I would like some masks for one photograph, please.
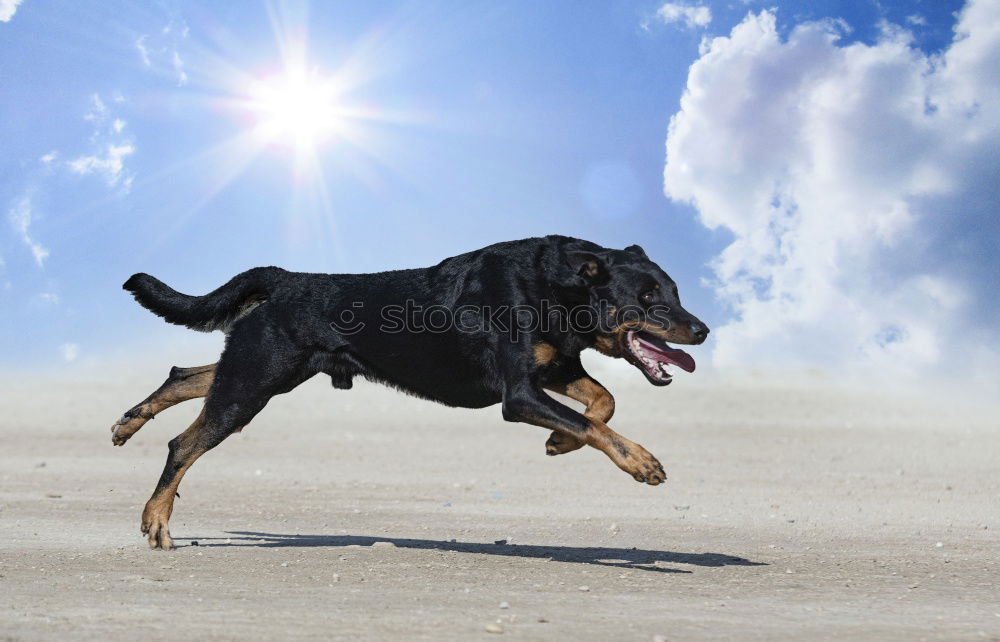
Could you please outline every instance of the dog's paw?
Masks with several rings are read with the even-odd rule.
[[[584,444],[584,442],[572,436],[554,430],[545,443],[546,455],[553,456],[567,453],[581,448]]]
[[[667,478],[663,468],[659,461],[650,453],[638,444],[631,444],[627,449],[627,453],[619,464],[621,468],[630,474],[637,481],[651,485],[658,485],[665,482]]]
[[[111,428],[113,446],[123,446],[151,417],[144,416],[141,412],[138,407],[131,409],[115,422]]]
[[[163,511],[151,501],[147,504],[142,516],[141,531],[147,537],[150,548],[154,550],[172,550],[174,547],[168,528],[168,519],[163,516]]]

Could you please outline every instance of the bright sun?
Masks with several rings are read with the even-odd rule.
[[[339,96],[333,80],[318,73],[301,70],[289,70],[281,74],[263,79],[253,86],[250,93],[250,109],[256,116],[255,135],[261,143],[292,147],[300,150],[315,148],[338,134],[344,126],[344,112],[338,101]]]

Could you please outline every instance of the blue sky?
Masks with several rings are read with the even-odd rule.
[[[678,180],[664,192],[665,150],[671,118],[711,127],[696,99],[682,109],[681,96],[698,81],[691,69],[708,69],[753,16],[773,15],[778,48],[794,46],[798,26],[818,23],[838,39],[826,46],[839,52],[857,44],[874,53],[889,51],[889,24],[906,31],[908,58],[933,61],[951,46],[961,2],[616,2],[289,2],[46,2],[0,0],[0,141],[0,207],[0,365],[43,368],[127,356],[137,349],[163,353],[187,331],[167,327],[132,302],[119,286],[132,272],[147,271],[186,293],[202,293],[253,265],[277,264],[292,270],[361,272],[433,264],[442,258],[502,240],[560,232],[620,248],[638,242],[678,281],[686,306],[716,328],[732,324],[740,342],[773,330],[743,327],[760,312],[718,283],[727,274],[718,257],[747,234],[704,196],[706,187]],[[291,64],[338,84],[337,106],[348,111],[322,143],[301,146],[253,134],[265,117],[248,102],[260,85]],[[713,171],[678,129],[674,167],[690,158],[709,175]],[[884,341],[920,333],[900,321],[874,320]],[[792,363],[828,360],[821,350]],[[720,345],[716,355],[723,363],[732,350]],[[736,53],[751,60],[759,47]],[[805,353],[792,341],[781,350]],[[802,341],[815,341],[813,326]]]

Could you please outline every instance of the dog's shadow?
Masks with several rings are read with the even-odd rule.
[[[739,557],[715,553],[686,553],[626,548],[553,546],[509,544],[502,540],[496,543],[483,543],[386,537],[343,535],[300,535],[237,531],[229,531],[226,538],[175,538],[175,543],[188,542],[188,546],[229,547],[343,547],[354,546],[369,547],[379,542],[388,542],[399,548],[451,551],[465,553],[540,559],[561,562],[607,566],[666,573],[691,573],[692,571],[660,566],[656,564],[684,564],[705,567],[740,566],[766,566],[764,562],[755,562]]]

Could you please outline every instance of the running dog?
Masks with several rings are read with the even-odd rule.
[[[123,286],[141,305],[171,323],[202,331],[223,330],[228,338],[218,363],[194,368],[173,368],[167,380],[149,397],[126,412],[112,427],[112,442],[119,447],[161,411],[183,401],[205,397],[202,412],[189,428],[170,441],[165,468],[142,514],[141,529],[153,549],[172,549],[168,523],[181,479],[196,459],[248,424],[274,395],[285,393],[319,373],[329,375],[335,388],[349,389],[356,375],[450,406],[476,408],[500,404],[504,420],[533,424],[553,431],[545,444],[547,455],[565,454],[586,445],[601,450],[620,468],[640,482],[656,486],[667,479],[660,462],[643,447],[614,432],[607,424],[614,411],[614,397],[583,369],[579,355],[587,347],[631,363],[655,386],[670,384],[672,365],[691,373],[696,366],[691,356],[667,343],[702,344],[709,328],[681,306],[675,282],[635,244],[620,251],[560,235],[500,243],[447,259],[433,267],[368,274],[300,274],[273,267],[251,268],[205,296],[183,295],[148,274],[135,274]],[[548,396],[546,389],[569,397],[585,405],[582,414]]]

